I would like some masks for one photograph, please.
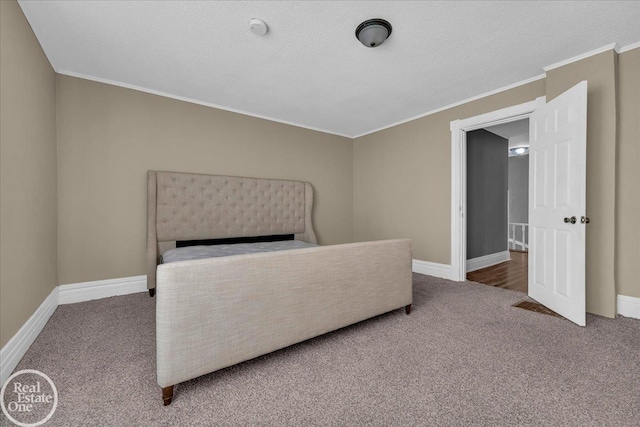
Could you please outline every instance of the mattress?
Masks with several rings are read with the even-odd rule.
[[[192,260],[230,256],[266,252],[280,251],[315,247],[319,245],[297,240],[289,240],[288,241],[249,243],[216,245],[208,246],[193,246],[171,249],[162,253],[162,259],[163,263],[167,263]]]

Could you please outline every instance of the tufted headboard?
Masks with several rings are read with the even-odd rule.
[[[148,171],[147,214],[147,284],[149,289],[155,288],[156,270],[160,253],[175,247],[176,241],[216,239],[294,234],[295,239],[316,243],[311,217],[313,201],[313,190],[309,183],[295,181],[156,171]]]

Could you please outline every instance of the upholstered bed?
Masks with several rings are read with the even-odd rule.
[[[174,385],[311,338],[404,306],[409,315],[412,301],[411,259],[411,240],[392,240],[325,246],[318,246],[312,223],[313,191],[310,183],[290,181],[170,172],[148,171],[147,255],[149,292],[156,297],[157,379],[162,389],[164,405],[171,404]]]

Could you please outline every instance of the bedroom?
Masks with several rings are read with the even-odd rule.
[[[489,79],[497,71],[496,64],[469,72],[470,66],[458,65],[458,83],[476,74],[467,88],[444,87],[442,103],[416,105],[406,117],[382,116],[369,132],[391,124],[397,125],[361,136],[361,118],[377,106],[356,97],[349,114],[337,107],[327,121],[342,119],[350,128],[329,133],[286,124],[308,120],[310,105],[295,105],[298,120],[275,116],[280,122],[233,112],[233,104],[226,110],[184,101],[192,97],[155,88],[146,92],[131,87],[145,85],[135,80],[117,82],[118,74],[91,77],[85,69],[65,69],[55,61],[72,60],[62,54],[78,49],[75,60],[89,57],[92,66],[105,69],[119,50],[90,51],[65,39],[63,46],[48,45],[55,37],[35,37],[22,9],[34,11],[34,19],[48,16],[34,4],[2,1],[2,250],[1,319],[4,374],[6,346],[57,288],[61,313],[96,287],[108,296],[145,290],[146,170],[162,170],[307,181],[315,187],[314,224],[320,244],[327,245],[392,238],[412,238],[415,273],[451,278],[451,122],[546,97],[551,99],[585,79],[589,84],[588,116],[587,202],[591,221],[587,246],[587,310],[594,319],[614,317],[625,306],[633,314],[640,294],[638,263],[638,88],[638,28],[631,24],[625,34],[623,22],[637,22],[638,3],[595,3],[601,24],[591,39],[576,28],[566,29],[571,38],[556,49],[537,49],[531,39],[518,60],[530,63],[520,77],[502,75],[501,81]],[[287,20],[301,38],[293,48],[311,64],[322,54],[356,59],[366,66],[401,53],[402,44],[418,49],[420,28],[434,23],[411,19],[394,3],[364,3],[345,13],[344,22],[325,21],[338,13],[329,5],[318,5],[304,17],[317,16],[314,26],[329,25],[337,35],[315,44],[303,37],[307,23],[294,20],[291,7],[259,3],[259,10],[243,10],[237,22],[230,11],[221,24],[230,31],[222,41],[242,43],[245,54],[263,49],[280,63],[286,60],[275,37]],[[237,100],[275,109],[287,102],[286,94],[306,94],[305,79],[293,80],[291,92],[276,92],[268,83],[282,69],[265,64],[246,81],[269,90],[266,100],[244,86],[235,87]],[[316,98],[320,104],[334,101],[348,85],[395,91],[399,85],[378,83],[391,63],[386,59],[370,73],[334,81],[322,79],[322,63],[306,74],[326,86],[325,96]],[[367,18],[387,16],[394,29],[386,43],[374,49],[365,49],[353,35],[357,25]],[[93,23],[89,9],[81,21],[105,32],[92,42],[118,40],[115,21]],[[256,14],[270,24],[272,39],[250,33],[247,20]],[[123,77],[152,60],[129,55],[119,62]],[[465,13],[487,18],[497,10],[471,4],[447,14]],[[445,42],[445,22],[432,29],[431,50]],[[450,304],[469,302],[431,299],[429,309],[439,314]],[[616,344],[608,340],[592,357],[607,358]],[[159,410],[157,385],[152,377],[150,411]],[[422,69],[439,72],[439,57],[425,58]],[[376,413],[363,398],[355,403],[364,416]],[[587,53],[593,53],[544,72],[543,68]],[[399,101],[390,108],[396,115],[411,109]],[[443,400],[444,424],[452,401]],[[417,306],[411,316],[397,320],[407,322],[421,314]],[[177,397],[173,405],[187,404],[188,399]],[[216,380],[204,388],[215,394]],[[434,5],[429,14],[446,13]],[[585,10],[583,20],[596,19]],[[47,30],[31,22],[35,32]],[[62,400],[56,416],[63,415]]]

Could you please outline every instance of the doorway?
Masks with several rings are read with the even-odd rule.
[[[466,225],[467,229],[466,243],[467,247],[466,274],[467,280],[498,287],[528,293],[528,237],[529,119],[523,119],[467,132],[467,169],[466,173],[467,205]]]
[[[452,141],[452,165],[451,234],[452,238],[451,251],[451,279],[457,281],[466,281],[467,244],[466,240],[467,232],[466,216],[467,200],[467,182],[466,178],[467,164],[467,133],[476,130],[526,119],[538,108],[545,105],[545,97],[540,97],[536,100],[462,120],[457,120],[451,123]]]
[[[590,222],[586,214],[587,81],[582,81],[548,102],[542,97],[530,102],[465,119],[451,122],[452,163],[451,210],[451,279],[463,282],[466,278],[467,192],[466,169],[467,133],[475,130],[528,118],[530,122],[529,131],[530,155],[529,168],[529,225],[528,296],[553,311],[581,326],[586,326],[586,296],[585,269],[586,225]]]

